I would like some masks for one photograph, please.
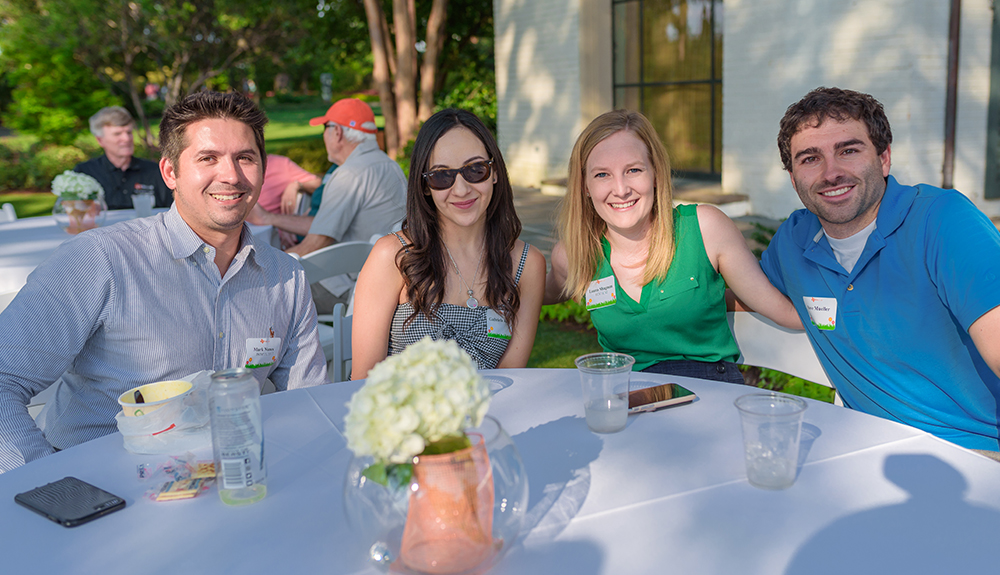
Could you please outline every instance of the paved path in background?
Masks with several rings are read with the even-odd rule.
[[[522,224],[521,239],[537,247],[545,255],[547,262],[550,258],[551,250],[556,242],[556,221],[562,196],[543,195],[537,188],[514,187],[514,205]],[[780,222],[772,219],[752,215],[735,218],[734,221],[745,237],[751,249],[763,247],[751,238],[757,229],[754,224],[758,223],[772,230],[777,228]],[[692,183],[685,181],[677,181],[677,187],[690,186],[712,187],[712,184]],[[721,187],[715,184],[721,191]]]

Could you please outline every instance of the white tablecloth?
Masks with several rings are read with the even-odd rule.
[[[0,293],[17,292],[24,285],[29,274],[64,242],[73,237],[58,227],[52,216],[37,217],[20,219],[13,222],[0,223]],[[137,217],[134,210],[108,210],[104,226],[108,226]],[[251,231],[257,239],[276,245],[271,226],[258,226],[250,225]],[[167,211],[164,207],[153,212]]]
[[[683,574],[997,573],[993,540],[1000,531],[1000,464],[905,426],[811,400],[805,415],[803,463],[794,487],[776,492],[755,489],[745,479],[739,418],[732,401],[750,388],[683,378],[634,374],[633,384],[678,381],[698,393],[698,400],[690,405],[631,417],[625,431],[610,435],[592,434],[585,425],[577,373],[573,370],[500,370],[487,373],[496,392],[489,412],[501,421],[519,448],[529,474],[530,494],[527,531],[493,572],[505,574]],[[266,396],[263,400],[269,473],[268,496],[246,509],[223,506],[214,490],[193,500],[157,503],[141,498],[146,487],[134,479],[134,464],[155,459],[126,453],[117,434],[81,445],[0,475],[0,545],[4,550],[4,573],[374,573],[349,544],[352,534],[343,514],[342,478],[350,456],[341,432],[346,400],[359,384],[352,382]],[[126,509],[74,529],[66,529],[15,505],[13,495],[71,474],[127,499]]]

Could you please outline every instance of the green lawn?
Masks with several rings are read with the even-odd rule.
[[[0,206],[4,203],[11,203],[15,208],[18,218],[32,217],[52,214],[52,210],[57,196],[47,192],[37,193],[17,192],[19,193],[8,193],[0,194]]]
[[[603,351],[597,341],[596,331],[564,323],[552,321],[540,321],[533,348],[528,363],[528,367],[553,368],[575,368],[574,360],[581,355]]]

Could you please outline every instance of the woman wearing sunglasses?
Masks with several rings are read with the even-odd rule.
[[[538,250],[517,239],[522,227],[513,206],[513,193],[501,153],[492,135],[475,115],[463,110],[448,109],[431,116],[419,131],[414,146],[408,183],[406,216],[400,232],[378,239],[357,280],[352,336],[352,379],[364,378],[376,363],[426,336],[455,340],[484,369],[525,366],[533,344],[545,282],[545,259]]]
[[[632,355],[636,360],[632,369],[740,383],[744,380],[734,363],[741,355],[727,323],[726,284],[747,305],[788,328],[803,329],[791,302],[770,284],[733,222],[715,206],[673,206],[669,162],[663,146],[649,121],[639,113],[619,110],[599,116],[583,132],[575,144],[570,160],[568,193],[564,198],[559,223],[560,242],[552,249],[552,271],[546,285],[546,303],[555,303],[570,297],[587,305],[603,349]]]

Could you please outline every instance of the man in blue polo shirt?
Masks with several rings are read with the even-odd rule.
[[[779,128],[778,145],[783,164],[806,210],[795,211],[779,229],[762,257],[762,266],[772,283],[793,300],[819,359],[848,407],[911,425],[959,445],[997,456],[1000,378],[1000,234],[990,220],[959,192],[925,185],[904,186],[889,175],[891,130],[881,104],[870,95],[834,88],[818,88],[788,108]]]

